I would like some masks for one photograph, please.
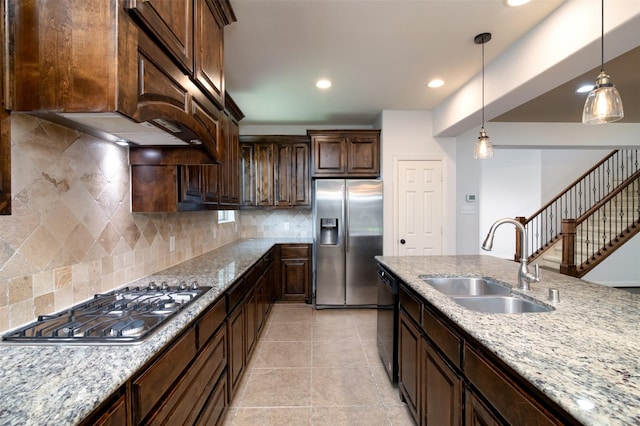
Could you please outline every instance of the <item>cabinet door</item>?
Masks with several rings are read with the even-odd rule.
[[[274,189],[275,187],[274,196],[275,206],[282,207],[288,207],[292,205],[292,196],[291,192],[292,172],[291,168],[292,158],[292,148],[291,144],[275,144],[276,155],[274,169]]]
[[[423,424],[433,425],[452,426],[461,426],[463,417],[462,397],[463,393],[462,381],[458,375],[454,372],[434,349],[428,341],[423,340],[424,349],[423,353],[422,380],[422,398],[423,406],[422,410]]]
[[[506,424],[502,422],[482,403],[482,401],[468,389],[465,392],[465,425],[472,426],[502,426]]]
[[[309,279],[308,281],[309,269],[309,261],[306,259],[281,259],[281,266],[282,292],[282,300],[287,301],[307,301],[308,297]]]
[[[407,404],[411,414],[418,425],[419,423],[421,406],[420,401],[420,386],[421,346],[421,338],[419,330],[412,322],[408,316],[401,310],[399,317],[399,334],[398,338],[399,362],[399,381],[398,383],[401,397]]]
[[[125,395],[123,390],[120,395],[113,398],[104,405],[99,408],[91,415],[80,422],[80,426],[121,426],[130,424],[126,406],[127,395]]]
[[[252,143],[244,143],[240,145],[241,177],[241,205],[247,207],[256,206],[256,174],[255,151],[255,145]]]
[[[5,93],[4,84],[0,88],[0,215],[11,215],[11,157],[10,153],[11,149],[11,131],[10,114],[5,105]],[[4,68],[5,33],[4,28],[4,20],[0,24],[0,32],[2,39],[0,46],[0,81],[5,81]],[[4,2],[0,5],[0,13],[5,17],[5,5]]]
[[[274,201],[273,197],[274,191],[274,145],[269,143],[265,144],[256,144],[255,149],[256,183],[256,205],[268,207],[274,205]]]
[[[222,108],[224,107],[224,78],[223,71],[224,55],[223,50],[224,28],[224,21],[216,6],[217,1],[209,0],[195,0],[194,40],[195,54],[194,77],[196,81],[209,96],[215,102]]]
[[[213,152],[215,158],[221,160],[225,159],[226,143],[224,136],[223,128],[225,123],[224,115],[211,109],[212,105],[208,108],[194,98],[191,103],[192,107],[192,115],[195,121],[199,123],[206,132],[210,135],[213,142],[208,144],[209,150]]]
[[[131,200],[133,212],[177,212],[178,191],[177,178],[178,166],[131,165]]]
[[[228,404],[232,401],[244,371],[245,362],[244,335],[245,331],[243,309],[242,302],[229,315],[227,321],[228,345]]]
[[[220,165],[204,165],[202,168],[203,179],[202,198],[203,203],[217,205],[220,197],[219,190],[219,185]]]
[[[311,207],[310,184],[310,168],[309,170],[310,161],[309,144],[293,144],[292,148],[290,172],[291,186],[291,204],[298,207]]]
[[[132,11],[140,20],[148,31],[160,40],[164,48],[170,52],[174,60],[190,74],[193,69],[193,40],[192,33],[193,11],[193,0],[147,0],[131,2]]]
[[[347,174],[351,175],[375,177],[379,176],[379,165],[380,161],[379,154],[379,137],[376,135],[354,135],[349,138],[347,144]]]
[[[240,204],[240,188],[241,184],[239,171],[240,157],[239,132],[238,125],[229,117],[225,115],[223,130],[223,138],[225,142],[225,151],[223,157],[222,164],[220,168],[221,174],[220,180],[221,184],[220,190],[221,204],[223,209],[234,210],[238,208]],[[253,182],[249,188],[255,188]]]
[[[313,176],[320,176],[343,175],[347,172],[346,138],[342,136],[318,136],[311,137],[313,153]]]
[[[179,201],[185,203],[200,203],[202,200],[202,180],[201,182],[202,174],[202,168],[198,165],[193,165],[189,166],[180,166],[180,184]]]
[[[256,296],[256,285],[246,294],[244,301],[245,331],[244,335],[245,339],[245,359],[247,363],[251,356],[255,347],[255,344],[257,340],[258,324],[258,304]]]

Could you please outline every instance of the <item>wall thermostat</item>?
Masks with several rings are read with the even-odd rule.
[[[474,194],[466,194],[466,201],[469,202],[475,202],[476,200],[476,195]]]

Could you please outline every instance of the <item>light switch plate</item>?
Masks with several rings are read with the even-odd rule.
[[[176,251],[175,250],[175,236],[170,236],[169,239],[169,248],[170,252]]]

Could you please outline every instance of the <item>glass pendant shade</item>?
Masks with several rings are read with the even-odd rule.
[[[492,158],[494,149],[489,137],[485,131],[484,127],[480,130],[480,135],[476,144],[474,152],[474,159],[483,159]]]
[[[601,71],[597,78],[595,87],[588,95],[584,107],[582,120],[583,124],[603,124],[618,121],[624,117],[623,106],[621,98],[618,91],[610,81],[610,76]]]

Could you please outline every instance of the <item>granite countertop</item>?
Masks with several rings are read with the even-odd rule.
[[[488,256],[452,256],[396,257],[383,256],[376,259],[453,321],[575,418],[586,425],[621,425],[640,424],[640,329],[638,322],[640,315],[640,295],[588,282],[546,270],[540,270],[541,283],[531,283],[531,290],[524,292],[517,289],[518,263]],[[552,312],[519,314],[487,314],[465,309],[421,280],[418,276],[425,275],[469,275],[490,277],[511,285],[514,293],[523,293],[555,308]],[[548,300],[548,288],[559,288],[561,301],[553,303]]]
[[[210,290],[174,317],[141,343],[125,345],[46,345],[0,344],[0,425],[66,425],[77,424],[123,384],[155,354],[182,331],[195,318],[222,295],[227,288],[275,244],[286,243],[312,243],[312,239],[284,239],[246,239],[237,241],[152,275],[128,284],[130,286],[147,285],[149,281],[176,283],[183,280],[197,280],[200,286],[212,286]]]

